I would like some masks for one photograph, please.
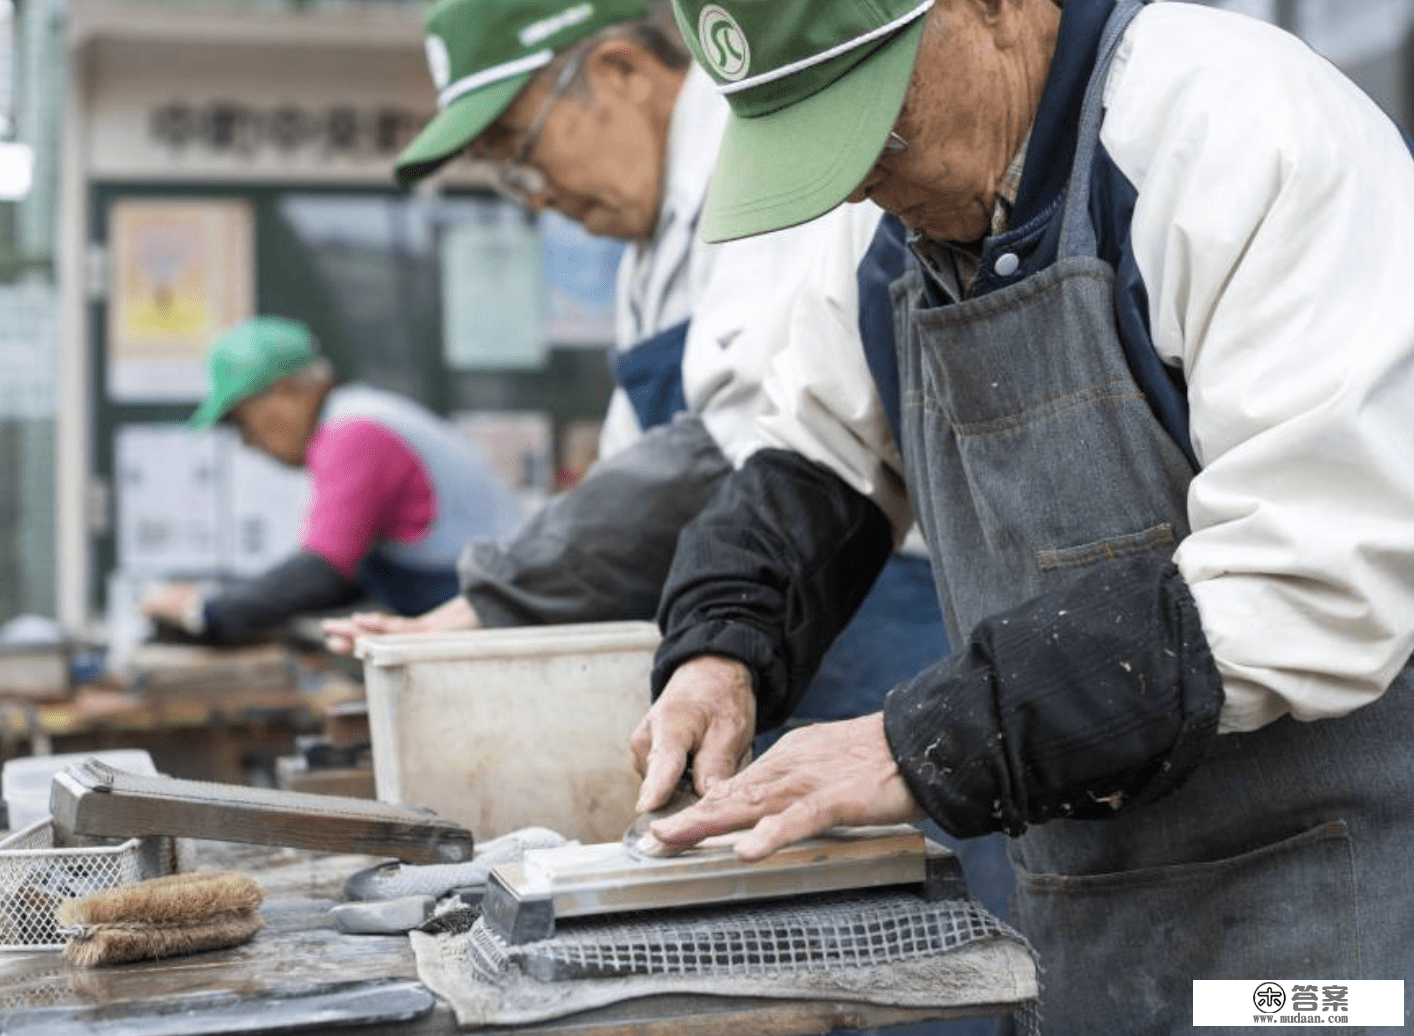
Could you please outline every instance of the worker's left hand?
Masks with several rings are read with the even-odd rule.
[[[921,819],[923,815],[900,773],[885,736],[881,712],[855,719],[809,726],[787,733],[774,747],[734,777],[714,785],[698,804],[650,825],[653,836],[670,848],[685,848],[707,837],[750,828],[734,845],[738,856],[747,861],[759,860],[785,846],[835,827],[899,823]]]
[[[733,775],[748,760],[755,731],[755,699],[751,676],[745,665],[735,659],[706,655],[696,657],[679,666],[630,739],[636,769],[643,779],[636,810],[641,813],[661,808],[670,798],[691,757],[695,787],[699,794],[707,792],[714,784]]]
[[[204,600],[204,595],[200,588],[189,584],[173,583],[150,588],[143,597],[142,608],[145,615],[152,619],[162,621],[178,627],[187,628],[193,624],[194,618],[198,616]]]

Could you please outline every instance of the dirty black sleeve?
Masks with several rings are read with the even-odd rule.
[[[886,736],[915,798],[934,820],[957,837],[970,837],[1000,830],[1016,835],[1032,824],[1059,817],[1100,820],[1162,797],[1180,786],[1198,765],[1215,735],[1224,695],[1191,592],[1173,564],[1160,558],[1136,558],[1108,565],[1059,592],[1044,595],[979,623],[965,649],[889,693],[884,710]]]
[[[463,592],[485,626],[499,626],[653,619],[681,529],[694,519],[732,467],[698,417],[683,414],[669,424],[656,427],[627,449],[595,465],[579,486],[552,499],[506,543],[472,543],[463,553],[458,566]]]
[[[276,626],[299,614],[316,612],[355,602],[362,596],[359,583],[345,576],[317,554],[301,551],[258,576],[241,582],[207,599],[204,609],[205,630],[201,638],[216,643],[236,643]]]
[[[726,483],[682,536],[658,612],[663,638],[656,656],[652,684],[655,699],[679,665],[698,655],[711,654],[739,659],[752,671],[756,693],[758,729],[765,730],[784,723],[804,692],[826,651],[859,607],[892,551],[892,529],[883,511],[832,472],[792,452],[768,448],[753,455]]]

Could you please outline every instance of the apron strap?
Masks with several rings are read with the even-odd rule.
[[[1144,0],[1119,0],[1102,33],[1095,66],[1084,97],[1074,158],[1062,220],[1058,257],[1093,256],[1097,253],[1097,242],[1093,221],[1089,212],[1090,187],[1094,160],[1099,144],[1100,128],[1104,113],[1104,90],[1118,45],[1130,23],[1144,6]]]
[[[637,344],[629,350],[614,353],[613,364],[615,379],[624,390],[633,406],[643,431],[670,422],[677,412],[687,409],[681,370],[690,321],[683,321]]]

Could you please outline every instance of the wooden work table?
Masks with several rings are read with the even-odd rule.
[[[236,869],[255,876],[266,889],[265,930],[242,947],[152,962],[87,969],[70,966],[58,952],[0,954],[0,1033],[21,1036],[210,1036],[239,1033],[304,1032],[335,1036],[441,1036],[459,1031],[453,1013],[419,982],[413,952],[406,936],[345,935],[337,931],[328,915],[348,875],[378,861],[368,858],[216,843],[197,843],[198,866]],[[797,1036],[840,1029],[878,1028],[978,1011],[911,1010],[854,1003],[658,995],[531,1026],[472,1030],[487,1036]]]

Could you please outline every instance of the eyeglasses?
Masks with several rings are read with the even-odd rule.
[[[495,168],[496,186],[515,200],[523,202],[546,191],[548,184],[546,177],[540,170],[528,164],[555,103],[565,95],[583,67],[589,51],[585,49],[575,54],[565,65],[510,158],[497,163]]]

